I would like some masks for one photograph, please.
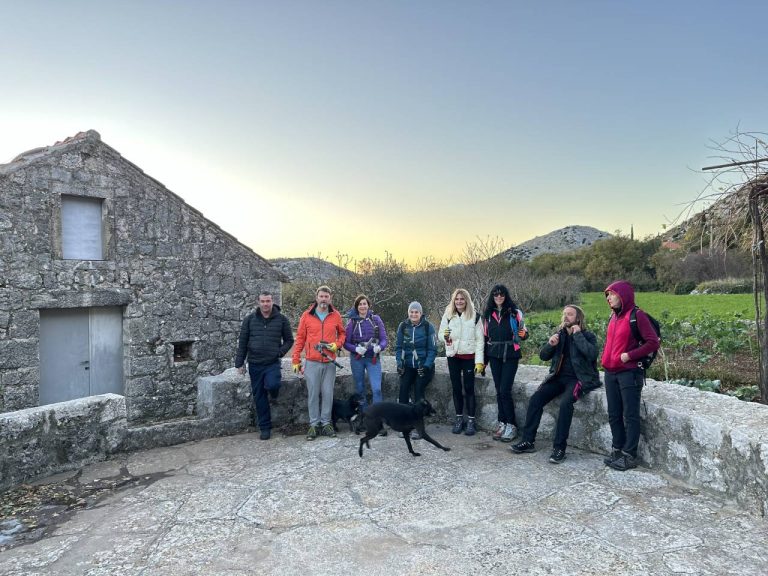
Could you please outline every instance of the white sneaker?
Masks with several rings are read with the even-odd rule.
[[[516,426],[512,424],[506,424],[504,431],[500,439],[503,442],[510,442],[516,438],[518,434],[518,431]]]
[[[503,434],[506,427],[506,423],[499,422],[492,436],[493,440],[500,440],[500,439]]]

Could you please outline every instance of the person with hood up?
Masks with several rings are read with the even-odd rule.
[[[635,305],[634,290],[631,283],[621,280],[612,283],[604,290],[607,302],[612,312],[607,329],[606,340],[601,360],[605,375],[605,383],[609,423],[612,435],[612,447],[610,455],[604,459],[605,464],[616,470],[623,471],[637,467],[637,455],[640,433],[640,405],[644,374],[640,360],[660,347],[660,341],[647,315]],[[636,310],[637,327],[642,340],[642,344],[635,339],[630,324],[632,310]]]
[[[382,370],[379,358],[381,350],[385,349],[388,343],[386,331],[384,324],[380,317],[372,312],[368,297],[362,294],[355,299],[353,307],[348,314],[349,320],[345,328],[346,336],[344,347],[351,355],[350,364],[355,384],[356,393],[360,399],[359,404],[362,413],[367,406],[367,397],[365,389],[365,375],[367,371],[372,393],[372,403],[382,402],[381,384],[382,380]]]
[[[273,302],[273,295],[267,291],[262,291],[259,295],[259,306],[254,312],[246,316],[241,326],[235,366],[241,374],[245,374],[245,361],[247,356],[249,374],[251,381],[252,396],[256,412],[256,420],[261,432],[260,440],[268,440],[271,436],[271,415],[268,394],[276,398],[281,381],[281,359],[293,345],[294,340],[289,321],[280,311],[280,307]]]

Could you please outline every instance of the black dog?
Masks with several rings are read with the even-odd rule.
[[[363,457],[363,445],[370,449],[369,440],[377,436],[385,423],[394,430],[402,432],[409,451],[414,457],[421,454],[414,451],[411,442],[410,434],[415,428],[423,438],[435,446],[445,451],[450,451],[449,447],[444,447],[428,435],[425,430],[424,417],[435,414],[435,410],[425,398],[415,404],[406,404],[387,402],[383,402],[372,405],[365,410],[363,424],[365,435],[360,441],[359,448],[359,456]]]
[[[359,433],[359,423],[360,411],[359,398],[355,393],[346,400],[342,400],[334,399],[332,406],[332,424],[335,431],[338,431],[337,425],[337,421],[340,420],[348,422],[351,432]]]

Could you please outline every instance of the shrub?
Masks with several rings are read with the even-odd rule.
[[[725,279],[706,281],[699,284],[695,288],[698,293],[707,294],[742,294],[751,293],[753,288],[753,284],[751,279],[744,278],[740,279],[734,278],[725,278]]]

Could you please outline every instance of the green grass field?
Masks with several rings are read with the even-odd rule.
[[[754,300],[752,294],[716,295],[674,295],[666,293],[652,292],[636,294],[636,304],[656,318],[661,323],[663,358],[652,366],[649,373],[651,377],[662,380],[682,379],[705,389],[718,389],[745,399],[753,399],[757,394],[758,346],[754,321]],[[539,364],[538,351],[559,324],[561,313],[561,309],[527,314],[526,321],[531,336],[524,347],[524,363]],[[582,293],[580,304],[585,312],[588,327],[595,333],[600,344],[604,343],[610,311],[602,293]]]
[[[744,319],[751,320],[755,317],[754,297],[750,294],[732,294],[728,295],[714,294],[690,295],[677,295],[659,292],[636,293],[636,304],[658,319],[667,318],[683,321],[696,319],[704,314],[724,320]],[[602,292],[581,293],[581,300],[579,304],[584,310],[588,323],[593,319],[607,320],[611,314]],[[559,322],[561,310],[554,310],[528,314],[529,321],[555,323]]]

